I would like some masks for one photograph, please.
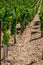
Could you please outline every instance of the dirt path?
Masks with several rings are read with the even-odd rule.
[[[39,9],[33,20],[31,22],[29,25],[27,25],[26,29],[24,31],[23,33],[21,39],[18,40],[18,43],[16,45],[11,45],[11,46],[9,46],[9,48],[8,48],[8,58],[2,62],[2,65],[43,65],[43,60],[42,60],[42,51],[43,51],[43,38],[41,38],[40,23],[39,21],[40,21],[40,18],[39,18]],[[40,8],[39,8],[40,9]],[[7,60],[7,61],[6,61]]]

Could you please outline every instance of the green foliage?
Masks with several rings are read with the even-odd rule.
[[[43,21],[40,22],[41,26],[41,30],[43,30]]]
[[[0,19],[3,19],[6,11],[4,7],[0,10]]]
[[[20,22],[20,20],[18,21],[19,18],[21,18],[22,22],[21,22],[24,28],[28,22],[29,21],[31,21],[36,13],[37,9],[38,9],[39,3],[40,0],[35,0],[37,1],[33,0],[3,0],[1,1],[0,2],[0,9],[1,7],[0,14],[0,19],[4,20],[3,21],[3,25],[4,24],[2,27],[3,30],[8,28],[9,26],[13,24],[13,18],[15,20],[16,18],[16,23]],[[10,26],[13,27],[15,27],[15,23],[14,26]],[[24,14],[25,14],[25,15],[24,16]],[[25,22],[25,20],[26,20],[26,21]],[[4,27],[4,25],[5,25],[5,26]]]
[[[41,27],[40,25],[42,31],[43,29],[43,0],[42,0],[42,4],[40,14],[40,18],[41,22],[40,20]]]
[[[10,38],[9,33],[6,32],[8,31],[4,32],[3,37],[2,43],[6,45],[9,45],[9,40]]]
[[[11,27],[11,35],[14,34],[15,34],[16,30],[16,20],[15,18],[12,22]]]
[[[11,34],[15,34],[16,30],[16,25],[19,21],[21,25],[22,30],[24,28],[25,28],[29,21],[31,21],[34,17],[38,9],[40,2],[40,0],[0,0],[0,20],[1,18],[3,22],[2,23],[2,30],[4,34],[3,37],[3,43],[7,45],[10,43],[8,43],[9,41],[9,36],[7,32],[6,32],[9,28],[10,25],[11,27]]]

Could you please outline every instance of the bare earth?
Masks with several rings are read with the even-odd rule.
[[[13,45],[10,45],[8,48],[8,58],[6,58],[6,59],[2,61],[2,65],[43,65],[43,61],[42,57],[43,51],[43,38],[41,38],[40,24],[39,20],[40,22],[39,15],[38,13],[37,13],[34,18],[31,22],[32,23],[29,23],[26,27],[26,28],[23,33],[20,39],[18,36],[17,40],[18,38],[17,44]],[[39,11],[38,10],[38,12],[39,12]],[[12,42],[13,42],[13,41],[12,40]]]

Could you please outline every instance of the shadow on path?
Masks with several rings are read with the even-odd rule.
[[[40,21],[36,21],[34,25],[32,26],[36,26],[39,25]]]
[[[40,32],[34,31],[30,33],[32,34],[31,35],[38,33]]]
[[[40,39],[43,37],[39,37],[37,38],[31,39],[29,42]]]
[[[35,61],[33,61],[29,64],[25,64],[28,65],[32,65],[37,62]]]
[[[5,62],[10,65],[13,65],[13,62],[9,60],[2,61],[5,63]]]

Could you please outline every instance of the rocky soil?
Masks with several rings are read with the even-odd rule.
[[[39,16],[40,8],[39,9],[33,20],[32,19],[31,23],[29,23],[26,27],[26,28],[23,33],[21,37],[21,35],[19,36],[18,34],[17,43],[15,45],[13,44],[8,47],[8,58],[4,59],[1,63],[3,63],[0,65],[43,65],[43,38],[41,38],[41,34],[40,25],[40,20]],[[12,44],[13,42],[13,37],[12,39]]]

